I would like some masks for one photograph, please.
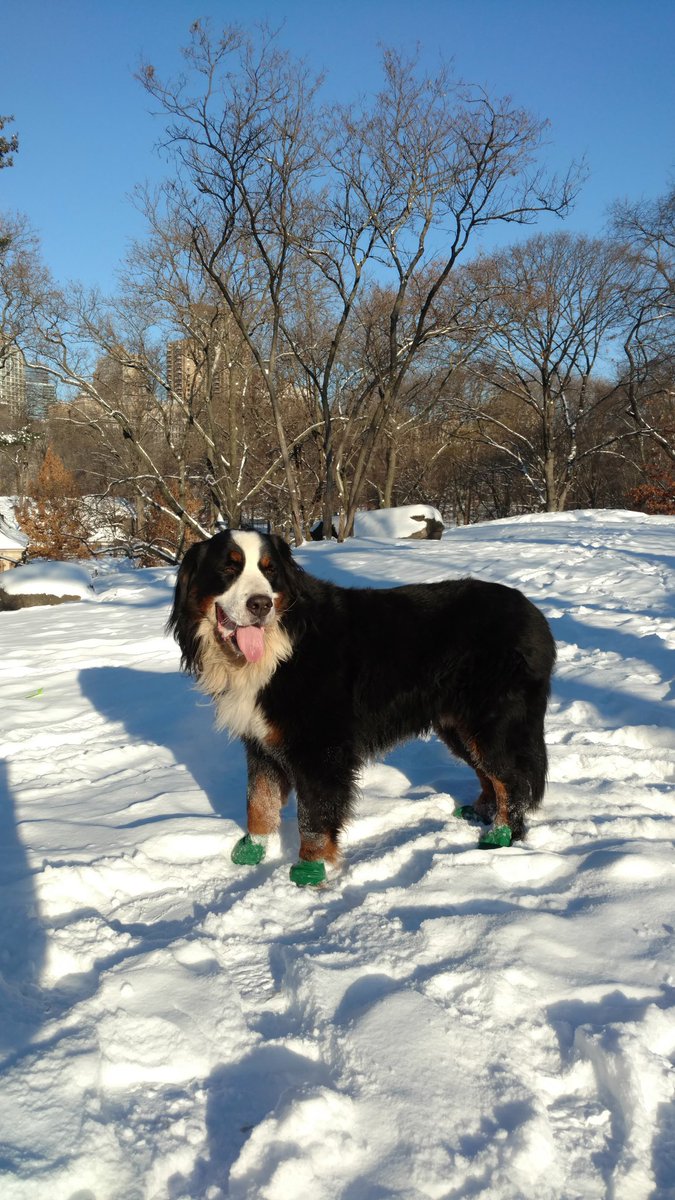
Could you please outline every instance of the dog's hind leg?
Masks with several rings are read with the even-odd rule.
[[[484,723],[479,736],[460,735],[456,728],[440,721],[436,728],[438,734],[454,753],[472,766],[481,785],[481,793],[472,808],[480,820],[493,826],[481,839],[479,845],[486,847],[509,844],[525,837],[525,813],[537,807],[543,795],[546,773],[546,749],[544,744],[542,719],[529,713],[529,720],[516,712],[518,705],[514,703],[509,712],[486,728]]]
[[[536,723],[518,729],[511,722],[508,728],[495,729],[491,737],[482,736],[480,743],[475,743],[478,764],[477,769],[479,776],[483,773],[492,787],[495,803],[492,827],[496,830],[509,828],[511,841],[521,840],[525,835],[525,814],[538,806],[542,799],[546,776],[547,759],[542,727],[538,728]],[[503,844],[500,840],[490,841],[489,837],[480,844]]]
[[[452,753],[472,767],[478,778],[481,788],[480,793],[473,805],[465,807],[462,811],[463,815],[475,813],[483,823],[490,824],[495,816],[497,804],[494,786],[492,781],[480,767],[480,760],[475,749],[471,749],[472,743],[470,739],[462,739],[454,726],[443,721],[439,721],[434,728],[439,738],[445,743]]]

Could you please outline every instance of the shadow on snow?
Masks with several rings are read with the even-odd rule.
[[[0,1001],[2,1008],[0,1023],[0,1054],[10,1055],[26,1044],[44,1019],[42,996],[38,985],[45,954],[46,940],[45,933],[38,911],[28,858],[20,837],[14,802],[10,786],[8,764],[0,760],[0,899],[3,919],[0,925]]]

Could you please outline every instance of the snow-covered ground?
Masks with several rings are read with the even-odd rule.
[[[298,845],[293,811],[286,815],[280,846],[260,868],[235,868],[228,857],[245,813],[242,748],[213,732],[210,707],[178,669],[178,649],[163,634],[173,578],[170,570],[111,570],[95,579],[98,601],[0,614],[0,903],[0,1195],[3,1200],[413,1200],[595,1200],[666,1200],[675,1197],[675,702],[675,520],[599,511],[535,517],[448,531],[439,543],[366,541],[303,548],[298,557],[310,570],[343,583],[380,585],[471,573],[521,587],[549,616],[560,648],[548,727],[551,785],[525,845],[489,852],[476,849],[476,832],[451,814],[474,796],[474,777],[434,740],[411,743],[364,770],[360,806],[347,838],[345,868],[324,890],[296,889],[287,878]]]

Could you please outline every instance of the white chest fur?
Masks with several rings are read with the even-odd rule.
[[[288,634],[276,623],[265,631],[264,655],[258,662],[234,661],[222,645],[211,622],[205,618],[200,624],[199,633],[202,645],[201,670],[198,686],[200,690],[213,698],[216,710],[216,725],[218,729],[227,729],[233,736],[254,738],[263,741],[271,731],[258,704],[258,695],[269,682],[279,663],[290,657],[292,649]]]

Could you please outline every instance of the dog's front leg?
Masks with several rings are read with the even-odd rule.
[[[265,857],[267,838],[279,828],[281,809],[288,799],[290,784],[287,774],[279,763],[262,749],[258,742],[246,739],[244,743],[247,757],[248,779],[247,790],[247,833],[235,846],[232,852],[232,860],[238,865],[256,865]]]
[[[326,880],[325,862],[335,865],[340,859],[339,835],[351,812],[353,796],[353,782],[357,767],[342,748],[327,748],[323,757],[302,763],[298,768],[295,776],[298,804],[298,821],[300,837],[299,860],[290,871],[291,880],[299,886],[321,884]]]

